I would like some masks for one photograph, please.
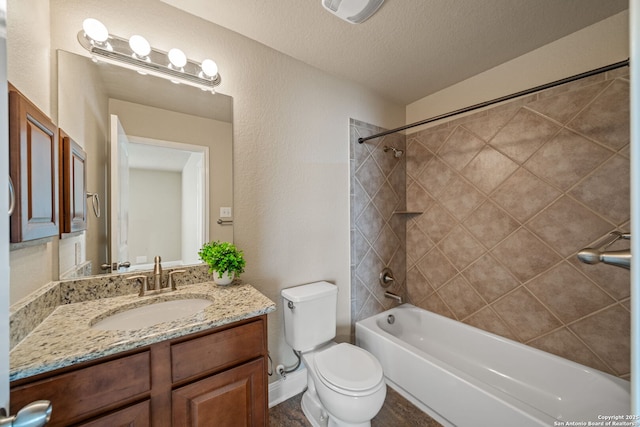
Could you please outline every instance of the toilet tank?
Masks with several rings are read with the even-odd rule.
[[[283,301],[285,336],[286,342],[295,350],[303,352],[310,350],[319,345],[330,341],[335,337],[336,327],[337,286],[327,282],[316,282],[314,283],[288,288],[281,291]]]

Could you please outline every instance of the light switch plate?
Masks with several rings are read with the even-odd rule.
[[[230,207],[221,207],[220,210],[220,217],[223,218],[228,218],[232,217],[232,208]]]

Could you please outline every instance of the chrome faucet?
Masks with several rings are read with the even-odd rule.
[[[613,251],[606,251],[607,248],[620,239],[630,240],[631,236],[630,233],[623,233],[615,231],[604,238],[595,244],[593,248],[585,248],[578,252],[577,257],[581,262],[589,264],[596,264],[601,262],[612,265],[618,266],[626,269],[630,269],[631,253],[629,249]]]

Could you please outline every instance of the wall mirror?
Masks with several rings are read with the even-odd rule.
[[[91,275],[110,271],[101,269],[101,265],[130,262],[130,269],[149,269],[156,254],[162,256],[163,265],[195,264],[199,262],[197,252],[204,241],[216,240],[233,241],[232,208],[233,197],[232,190],[232,136],[233,106],[231,97],[202,91],[198,89],[111,65],[92,61],[89,57],[58,50],[58,126],[85,149],[87,156],[87,192],[98,195],[87,200],[87,230],[79,234],[66,236],[60,240],[59,265],[61,278],[80,263],[91,264]],[[100,200],[100,217],[93,207],[96,198]],[[121,266],[118,271],[128,271]]]

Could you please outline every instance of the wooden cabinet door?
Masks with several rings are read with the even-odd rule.
[[[265,370],[264,359],[261,358],[174,390],[172,394],[173,426],[191,426],[195,427],[216,426],[226,427],[259,426],[267,425]]]
[[[10,242],[19,242],[57,235],[59,231],[58,220],[58,135],[57,128],[48,117],[14,88],[10,86],[9,97],[9,139],[10,173],[14,186],[16,201],[16,205],[10,220]]]
[[[80,424],[78,427],[130,427],[150,427],[150,402],[147,400],[135,405],[122,409],[89,422]]]
[[[60,154],[61,158],[60,165],[60,186],[61,190],[60,199],[60,219],[61,225],[60,229],[61,233],[68,233],[85,230],[87,226],[86,180],[86,153],[81,146],[71,139],[64,131],[59,130],[60,146]]]

